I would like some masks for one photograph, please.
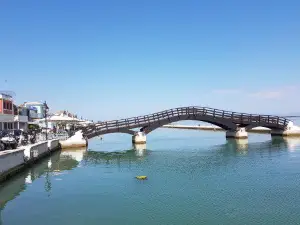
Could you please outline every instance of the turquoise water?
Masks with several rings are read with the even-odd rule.
[[[226,141],[224,132],[211,132],[187,130],[157,129],[147,137],[147,145],[132,146],[130,136],[125,134],[105,135],[103,140],[95,139],[91,140],[87,151],[83,149],[58,152],[4,184],[0,189],[1,218],[2,224],[28,224],[32,225],[61,224],[105,224],[109,225],[156,224],[168,225],[201,224],[300,224],[300,139],[271,139],[270,135],[250,134],[247,142]],[[133,178],[138,175],[148,175],[148,180],[141,181]]]

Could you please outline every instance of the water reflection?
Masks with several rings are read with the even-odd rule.
[[[107,152],[93,151],[89,150],[84,156],[83,159],[82,164],[86,166],[92,164],[109,164],[118,163],[119,166],[121,162],[126,162],[130,163],[135,161],[142,160],[149,154],[149,150],[146,150],[146,145],[142,145],[136,146],[138,145],[133,145],[132,149],[123,151],[113,152]]]
[[[220,154],[224,157],[228,156],[241,155],[247,155],[251,152],[254,153],[258,151],[263,154],[270,153],[278,151],[293,151],[300,147],[300,139],[276,137],[264,142],[259,142],[249,143],[248,139],[228,139],[225,144],[213,146],[209,151],[211,155],[219,156]],[[82,165],[97,164],[112,164],[116,163],[120,166],[120,162],[126,162],[130,163],[135,161],[139,161],[144,159],[150,154],[152,150],[147,149],[145,144],[134,144],[130,150],[111,152],[95,151],[89,150],[83,157]],[[195,152],[203,152],[203,149],[199,149]],[[225,161],[227,160],[223,158],[219,159]],[[172,154],[172,150],[167,150],[165,151],[170,151]],[[182,154],[185,155],[185,153]]]
[[[17,197],[22,192],[26,190],[27,186],[31,185],[34,180],[44,177],[45,179],[44,189],[48,196],[50,196],[52,187],[51,177],[57,175],[58,172],[60,172],[74,169],[78,166],[83,157],[83,155],[86,151],[86,149],[76,149],[71,150],[66,150],[59,152],[55,152],[49,157],[33,165],[33,166],[18,174],[9,180],[1,184],[0,189],[0,210],[2,211],[7,203]]]
[[[65,149],[61,151],[61,157],[71,158],[77,161],[77,162],[81,162],[83,159],[84,154],[88,151],[87,150],[84,146],[83,148],[77,148],[69,149],[65,150]]]
[[[297,149],[300,150],[299,148],[300,144],[300,138],[298,137],[274,137],[271,139],[275,142],[279,143],[283,143],[283,145],[287,148],[289,152],[293,152],[297,150]]]
[[[259,142],[249,143],[248,139],[228,139],[224,145],[214,146],[220,151],[227,155],[230,154],[242,155],[246,155],[251,151],[270,152],[283,151],[295,152],[298,148],[300,151],[300,138],[284,137],[272,137],[272,139],[264,142]]]
[[[224,147],[226,148],[224,149],[228,149],[232,152],[235,152],[239,154],[247,154],[248,150],[248,139],[227,139],[227,141]]]
[[[176,152],[166,146],[164,153],[150,154],[155,152],[155,149],[151,150],[147,149],[146,144],[139,144],[133,145],[131,149],[120,152],[106,152],[88,151],[84,148],[78,149],[64,150],[60,152],[55,152],[49,157],[43,160],[6,182],[0,186],[0,209],[4,209],[7,203],[15,198],[37,179],[44,179],[44,188],[46,196],[51,196],[53,177],[64,171],[72,170],[80,166],[86,166],[100,164],[106,165],[109,164],[116,164],[119,168],[122,163],[129,164],[137,162],[147,162],[149,167],[157,166],[156,161],[160,160],[165,167],[159,169],[174,170],[191,174],[198,169],[209,172],[214,168],[224,169],[224,166],[228,166],[232,160],[237,160],[237,156],[246,157],[254,153],[259,156],[271,154],[282,151],[288,151],[292,152],[300,148],[300,138],[287,138],[273,137],[271,140],[257,143],[249,143],[248,139],[234,140],[227,140],[225,144],[213,146],[209,149],[200,147],[192,152],[182,151]],[[144,160],[148,157],[149,160]],[[174,154],[176,157],[172,158]]]
[[[137,156],[140,157],[141,157],[145,156],[146,152],[146,144],[133,144],[133,147],[132,147],[134,151],[135,151]]]

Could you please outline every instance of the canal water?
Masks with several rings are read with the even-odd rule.
[[[94,225],[98,224],[113,225],[123,225],[142,224],[153,225],[233,224],[300,224],[300,139],[271,139],[270,135],[262,134],[249,134],[249,141],[226,141],[224,132],[165,129],[161,128],[148,135],[147,145],[132,146],[130,135],[117,134],[105,135],[102,140],[96,138],[90,141],[88,149],[80,149],[57,152],[0,186],[1,224],[10,225],[17,224],[43,225],[52,224],[58,225],[73,224]],[[134,178],[139,175],[147,175],[149,180],[138,180]]]

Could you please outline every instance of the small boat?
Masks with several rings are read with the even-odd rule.
[[[146,180],[147,178],[147,176],[136,176],[136,179],[142,180]]]

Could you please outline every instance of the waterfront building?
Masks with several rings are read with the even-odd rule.
[[[17,107],[17,106],[14,105],[15,110],[14,111],[14,129],[22,129],[23,131],[27,131],[28,129],[29,115],[29,111],[26,107],[22,106]]]
[[[27,108],[33,111],[31,112],[30,117],[33,119],[41,119],[45,118],[45,113],[46,111],[45,104],[40,102],[26,102],[25,101],[24,106]]]
[[[8,94],[0,93],[0,130],[14,129],[14,111],[13,102],[13,98],[12,96]]]

